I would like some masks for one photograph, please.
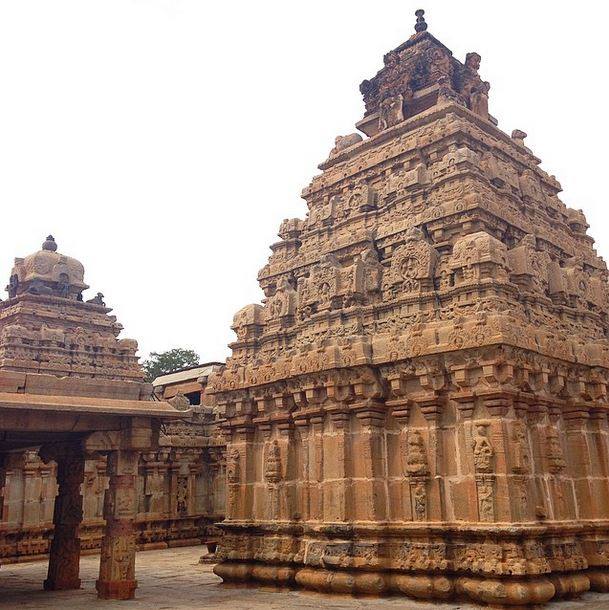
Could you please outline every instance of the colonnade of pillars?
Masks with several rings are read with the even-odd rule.
[[[138,451],[120,449],[107,452],[107,471],[109,486],[105,493],[103,516],[106,522],[102,544],[99,577],[95,585],[100,599],[132,599],[138,583],[135,579],[135,564],[136,542],[135,521],[137,506],[136,483],[139,455]],[[50,548],[48,574],[44,584],[46,590],[80,589],[79,567],[80,557],[79,530],[83,515],[83,499],[81,493],[81,486],[84,480],[85,454],[80,445],[67,443],[43,446],[39,452],[44,461],[55,460],[57,464],[58,494],[55,500],[53,521],[54,531]],[[4,486],[3,456],[0,455],[0,500]]]

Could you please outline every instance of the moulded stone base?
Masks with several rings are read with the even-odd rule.
[[[214,573],[228,583],[260,582],[277,586],[296,586],[326,593],[371,595],[400,594],[419,599],[447,600],[457,598],[466,598],[479,603],[511,608],[539,606],[555,598],[572,598],[589,590],[596,573],[598,586],[609,585],[609,572],[596,571],[591,577],[588,573],[570,573],[536,577],[491,578],[434,574],[412,574],[388,572],[333,570],[309,567],[300,567],[229,561],[218,564],[214,567]]]
[[[565,599],[577,597],[590,590],[591,584],[589,576],[585,573],[575,573],[565,574],[560,573],[548,575],[548,580],[550,580],[554,586],[555,590],[555,597]]]
[[[98,592],[98,598],[103,599],[111,599],[124,600],[133,599],[135,594],[135,590],[137,587],[137,580],[113,581],[106,581],[96,580],[96,588]]]
[[[609,592],[609,570],[597,569],[591,569],[586,572],[586,575],[589,579],[590,583],[590,588],[592,591],[603,592]]]

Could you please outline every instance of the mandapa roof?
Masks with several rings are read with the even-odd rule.
[[[210,375],[212,371],[216,370],[223,364],[218,362],[211,362],[192,367],[188,367],[165,375],[162,375],[154,379],[152,383],[154,387],[162,386],[194,379],[195,380],[201,377],[206,377]]]

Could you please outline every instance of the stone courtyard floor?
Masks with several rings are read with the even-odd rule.
[[[313,608],[342,609],[356,608],[379,609],[429,610],[436,608],[443,610],[473,610],[476,606],[465,603],[440,604],[420,602],[398,597],[381,599],[323,595],[309,592],[223,586],[220,579],[213,574],[211,564],[202,565],[197,562],[205,547],[188,547],[138,553],[136,568],[139,585],[136,600],[124,602],[101,601],[96,598],[95,588],[99,559],[96,555],[86,556],[81,559],[82,590],[66,592],[46,592],[42,590],[42,583],[46,575],[46,560],[0,566],[0,608],[11,608],[72,610],[118,608],[122,610],[151,609],[160,610],[183,609],[219,609],[228,610]],[[588,594],[579,600],[552,604],[545,607],[554,610],[609,610],[609,595]]]

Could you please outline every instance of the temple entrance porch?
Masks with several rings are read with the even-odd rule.
[[[157,447],[160,422],[176,418],[176,412],[168,403],[113,399],[99,399],[76,396],[51,396],[22,393],[0,392],[0,500],[5,494],[3,465],[7,463],[11,452],[35,448],[44,462],[56,461],[58,487],[53,516],[54,532],[50,548],[47,575],[42,584],[47,592],[80,589],[80,543],[79,530],[83,515],[81,487],[84,479],[85,459],[101,455],[106,456],[108,487],[105,493],[103,517],[105,522],[96,588],[101,599],[132,599],[137,585],[135,570],[136,534],[134,525],[137,508],[136,483],[140,453]],[[184,411],[177,416],[186,417]]]

